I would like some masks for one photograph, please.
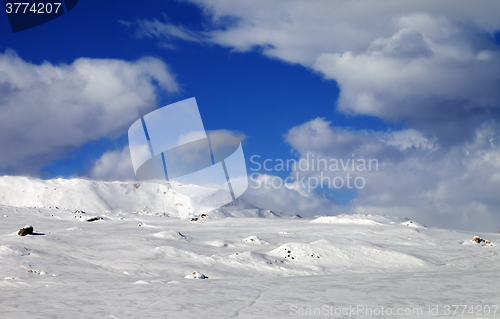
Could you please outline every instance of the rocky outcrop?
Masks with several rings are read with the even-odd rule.
[[[25,236],[29,234],[33,234],[33,227],[28,225],[25,226],[19,230],[17,234],[20,236]]]

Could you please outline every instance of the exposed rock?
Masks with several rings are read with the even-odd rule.
[[[478,236],[475,236],[473,239],[473,241],[484,246],[485,245],[493,246],[493,244],[488,240],[483,239]]]
[[[197,272],[195,271],[190,274],[185,276],[186,279],[206,279],[209,278],[202,273]]]
[[[33,234],[33,227],[28,225],[25,226],[18,231],[18,235],[21,236],[25,236],[29,234]]]
[[[84,211],[80,210],[77,210],[73,212],[75,215],[74,214],[74,218],[82,218],[82,215],[83,217],[86,213]]]

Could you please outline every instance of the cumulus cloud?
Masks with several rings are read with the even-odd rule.
[[[428,140],[417,131],[410,129],[399,131],[360,131],[331,126],[331,123],[321,119],[315,119],[289,130],[285,139],[293,148],[299,157],[309,164],[293,171],[301,176],[314,177],[319,180],[328,176],[332,181],[336,176],[345,179],[348,173],[353,178],[359,177],[364,179],[363,187],[356,189],[358,196],[349,206],[350,212],[382,214],[412,218],[432,226],[493,231],[497,231],[500,224],[500,197],[500,131],[497,124],[493,120],[483,123],[476,131],[472,141],[458,146],[440,149],[438,139]],[[326,159],[328,164],[341,160],[349,164],[344,168],[340,164],[337,169],[318,165],[319,159]],[[358,166],[360,160],[378,160],[371,168]],[[355,160],[355,166],[349,165]]]
[[[126,128],[141,115],[155,108],[158,90],[177,92],[179,88],[174,76],[166,64],[155,58],[146,57],[139,60],[130,62],[121,60],[80,58],[69,64],[55,65],[46,61],[40,65],[26,62],[13,51],[7,50],[4,54],[0,54],[0,106],[2,113],[0,120],[0,146],[2,150],[0,157],[0,168],[15,173],[35,173],[42,166],[50,161],[61,157],[69,151],[87,142],[105,137],[113,138],[126,132]]]
[[[135,176],[132,164],[129,147],[127,146],[120,150],[114,150],[105,152],[95,163],[93,167],[88,174],[88,177],[94,180],[115,181],[134,181],[138,179]]]
[[[302,217],[312,217],[318,215],[329,215],[342,213],[348,211],[343,207],[339,205],[332,196],[318,189],[313,189],[309,190],[298,183],[285,183],[280,177],[266,174],[255,174],[250,176],[248,189],[242,196],[243,199],[255,205],[264,209],[269,209],[278,212],[282,212],[289,215],[299,215]]]
[[[438,136],[442,146],[454,145],[473,138],[476,128],[486,116],[500,119],[500,91],[496,88],[500,78],[500,49],[491,36],[500,29],[500,2],[487,0],[480,5],[467,1],[386,1],[379,3],[366,0],[354,1],[244,1],[190,0],[203,9],[209,22],[205,31],[195,31],[156,20],[139,20],[138,29],[141,33],[170,44],[177,40],[214,43],[231,48],[235,51],[246,51],[258,48],[266,56],[305,66],[329,79],[336,80],[341,90],[337,108],[346,114],[375,116],[388,121],[402,122],[427,134]]]
[[[440,137],[442,142],[452,144],[471,138],[477,125],[488,115],[500,120],[500,93],[494,86],[500,79],[500,52],[487,50],[488,45],[476,50],[470,47],[463,48],[463,43],[452,38],[441,40],[431,32],[425,35],[424,30],[417,30],[420,19],[432,19],[428,16],[419,16],[412,19],[413,25],[400,30],[389,38],[375,39],[366,51],[358,54],[351,51],[339,53],[320,53],[313,68],[331,79],[335,79],[339,84],[341,91],[338,103],[338,110],[355,115],[361,114],[374,116],[393,122],[405,121],[407,125],[420,129]],[[446,27],[437,24],[436,29],[442,29]],[[488,58],[483,58],[482,54],[488,54]]]

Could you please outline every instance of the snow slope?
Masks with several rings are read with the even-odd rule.
[[[240,201],[195,221],[187,198],[166,192],[167,201],[155,188],[136,187],[127,183],[102,183],[78,180],[41,181],[21,178],[3,177],[0,186],[0,300],[1,318],[183,318],[287,318],[292,317],[369,318],[373,317],[396,318],[499,318],[500,311],[493,315],[494,306],[500,304],[499,257],[500,234],[472,233],[427,228],[415,222],[387,216],[357,215],[324,216],[315,219],[283,218]],[[474,305],[473,312],[452,316],[446,313],[446,305]],[[27,224],[34,226],[34,234],[23,237],[17,236],[17,230]],[[423,311],[421,315],[407,315],[408,310]],[[374,309],[380,313],[382,306],[386,311],[383,316],[373,314]],[[473,242],[475,235],[490,242]],[[88,217],[100,217],[90,223]],[[248,218],[243,216],[268,217],[273,218]],[[350,309],[357,312],[338,313]],[[484,315],[488,305],[489,315]]]

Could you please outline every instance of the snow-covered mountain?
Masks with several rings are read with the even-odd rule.
[[[209,218],[222,217],[276,217],[285,215],[262,209],[244,201],[241,197],[236,201],[216,210],[212,210],[193,200],[189,195],[198,192],[200,187],[189,185],[181,185],[176,183],[175,189],[169,185],[144,182],[105,182],[80,179],[60,179],[42,180],[28,177],[8,176],[1,176],[0,181],[0,205],[19,207],[46,208],[73,211],[77,210],[95,214],[118,212],[128,212],[185,218],[196,218],[204,214]]]

